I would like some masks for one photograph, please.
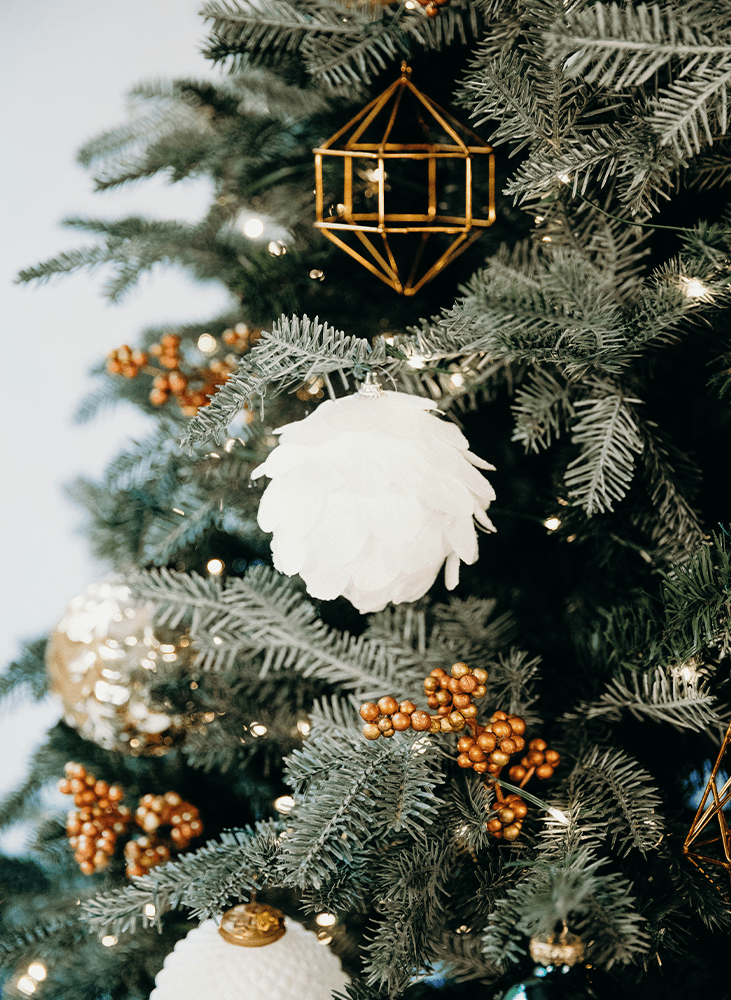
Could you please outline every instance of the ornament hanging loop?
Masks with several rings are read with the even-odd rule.
[[[357,395],[364,398],[381,398],[386,395],[373,372],[367,372],[364,381],[359,388]]]

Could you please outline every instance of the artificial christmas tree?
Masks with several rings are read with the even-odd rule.
[[[34,819],[39,829],[30,855],[10,862],[0,912],[6,994],[146,1000],[165,957],[191,929],[253,896],[312,929],[342,960],[353,1000],[441,995],[679,998],[693,991],[728,996],[722,943],[731,925],[725,868],[711,879],[684,854],[684,845],[727,724],[730,560],[725,460],[729,449],[731,219],[723,200],[728,181],[727,92],[731,61],[731,9],[709,1],[656,6],[451,1],[433,18],[413,0],[386,5],[327,0],[208,2],[209,56],[232,72],[216,85],[187,80],[141,88],[132,121],[90,143],[81,153],[103,189],[151,175],[211,177],[211,210],[198,225],[141,219],[72,221],[98,242],[21,272],[27,281],[94,264],[113,268],[113,298],[159,260],[178,262],[232,291],[232,312],[206,325],[145,332],[101,374],[108,396],[132,401],[160,417],[154,434],[115,460],[101,483],[77,482],[94,550],[120,572],[157,629],[185,635],[192,653],[149,672],[149,702],[187,721],[184,740],[161,756],[120,755],[61,723],[36,756],[27,783],[0,808],[1,820]],[[406,54],[420,87],[495,147],[496,219],[480,239],[412,296],[402,297],[323,238],[316,226],[314,151],[390,82]],[[71,760],[135,800],[173,792],[199,809],[204,842],[128,881],[116,856],[95,875],[80,875],[60,819],[41,814],[34,794]],[[326,498],[346,480],[314,455],[357,384],[377,380],[441,412],[453,445],[496,470],[461,485],[446,454],[443,483],[419,475],[419,435],[394,424],[386,438],[404,434],[396,470],[378,468],[378,450],[356,421],[344,450],[355,490],[329,536]],[[370,577],[413,558],[414,523],[439,510],[425,593],[388,591],[362,616],[347,579],[306,595],[307,565],[333,566],[351,542],[368,558],[384,540]],[[5,692],[22,683],[46,689],[42,644],[35,644],[3,677]],[[152,386],[144,371],[154,344],[164,367],[206,385],[206,399],[182,400],[183,381]],[[275,518],[254,470],[298,475]],[[390,179],[381,173],[363,184],[351,214],[376,216]],[[434,574],[451,554],[468,563],[451,595]],[[416,202],[424,192],[416,175],[391,179]],[[276,553],[281,526],[307,553]],[[474,204],[491,207],[491,178],[471,191]],[[473,539],[494,487],[490,532]],[[307,530],[314,507],[326,510],[314,536]],[[281,426],[292,425],[292,444],[276,445]]]

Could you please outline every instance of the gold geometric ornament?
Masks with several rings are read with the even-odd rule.
[[[731,800],[731,778],[727,779],[720,789],[717,785],[717,776],[726,755],[731,745],[731,726],[729,726],[717,759],[707,784],[698,809],[683,847],[683,852],[709,880],[728,897],[729,891],[728,878],[718,879],[719,868],[724,868],[731,877],[731,834],[724,809]]]
[[[403,63],[400,78],[315,151],[316,179],[316,228],[399,294],[411,296],[441,272],[454,259],[476,241],[495,220],[494,175],[494,154],[491,146],[422,94],[409,80],[411,70]],[[473,192],[480,191],[480,205],[473,205]]]

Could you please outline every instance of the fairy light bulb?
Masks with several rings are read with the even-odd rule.
[[[255,217],[251,217],[245,221],[243,228],[244,235],[251,239],[257,239],[264,233],[264,224],[261,219]]]
[[[691,299],[708,301],[711,297],[709,288],[699,279],[681,276],[681,288],[685,296]]]
[[[216,350],[217,343],[214,337],[208,333],[203,333],[198,337],[197,345],[200,350],[205,353],[210,353]]]

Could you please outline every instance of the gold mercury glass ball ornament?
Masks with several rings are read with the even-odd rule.
[[[285,917],[272,907],[257,902],[233,907],[223,915],[218,926],[214,920],[207,920],[177,943],[158,975],[150,1000],[199,1000],[210,997],[219,1000],[328,1000],[334,990],[342,991],[350,981],[333,952],[317,939],[317,935]]]
[[[160,754],[165,752],[182,732],[187,719],[183,716],[170,716],[161,707],[151,704],[150,683],[159,665],[191,656],[189,639],[184,635],[162,635],[154,632],[150,610],[132,604],[130,588],[118,580],[108,580],[90,584],[84,593],[74,598],[50,638],[46,653],[46,663],[51,689],[62,701],[65,721],[83,736],[105,749],[138,754]]]
[[[554,933],[547,935],[537,935],[530,940],[529,949],[531,957],[536,963],[544,967],[553,966],[572,966],[582,961],[585,956],[585,948],[582,939],[569,931],[565,922],[559,934]]]

